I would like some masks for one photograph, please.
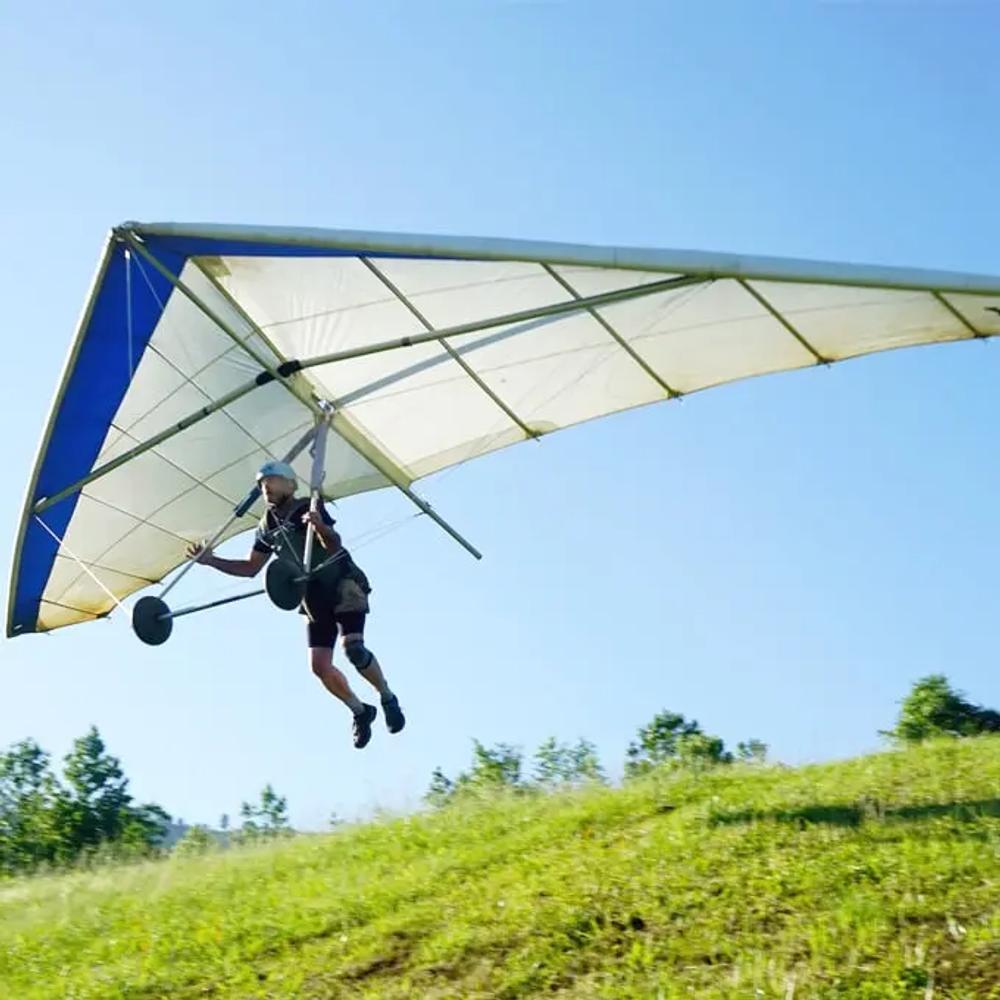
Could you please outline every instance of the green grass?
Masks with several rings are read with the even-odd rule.
[[[733,767],[703,774],[656,775],[628,787],[498,800],[240,851],[12,882],[0,885],[0,998],[222,997],[602,997],[851,998],[1000,997],[1000,738],[986,737],[801,769]]]

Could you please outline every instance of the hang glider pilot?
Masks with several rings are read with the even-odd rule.
[[[378,715],[376,707],[359,699],[340,670],[333,663],[333,650],[339,630],[347,659],[373,688],[379,692],[388,731],[397,734],[406,723],[396,695],[390,690],[377,659],[364,643],[365,619],[370,610],[367,596],[371,589],[364,573],[356,566],[333,527],[334,521],[321,502],[317,511],[310,510],[310,499],[297,496],[297,477],[291,466],[281,461],[267,461],[256,474],[266,505],[248,559],[222,559],[203,545],[191,545],[187,556],[231,576],[250,577],[257,575],[272,556],[302,558],[307,530],[313,529],[319,543],[313,565],[321,565],[308,582],[305,597],[299,610],[308,617],[307,630],[311,668],[327,690],[351,709],[354,716],[353,729],[354,747],[364,748],[370,740],[372,723]]]

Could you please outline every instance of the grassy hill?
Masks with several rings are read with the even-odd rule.
[[[0,996],[5,998],[220,997],[642,997],[853,998],[1000,997],[1000,737],[982,737],[802,769],[731,767],[703,774],[658,774],[621,789],[597,789],[542,796],[511,797],[239,851],[0,884]]]

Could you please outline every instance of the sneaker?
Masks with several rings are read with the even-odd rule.
[[[364,703],[364,713],[354,716],[353,729],[354,747],[360,749],[367,745],[371,737],[371,725],[377,716],[377,709],[372,705]]]
[[[405,718],[399,704],[397,696],[393,695],[389,700],[382,703],[383,710],[387,726],[389,732],[395,734],[402,730],[405,725]]]

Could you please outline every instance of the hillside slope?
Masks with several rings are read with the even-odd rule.
[[[1000,997],[1000,737],[983,737],[800,769],[732,767],[704,774],[658,775],[628,786],[493,801],[222,854],[0,884],[0,996],[14,998],[209,997],[775,997]]]

